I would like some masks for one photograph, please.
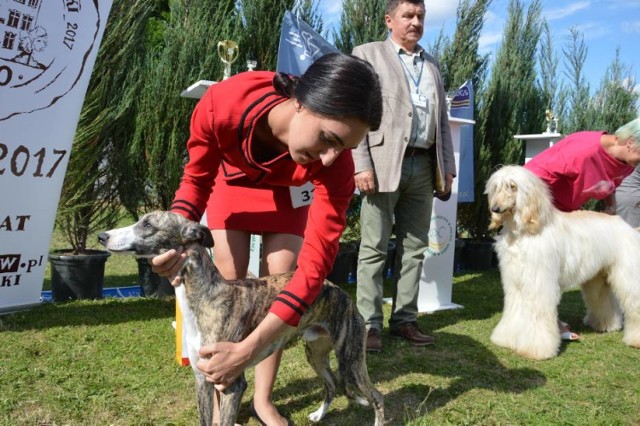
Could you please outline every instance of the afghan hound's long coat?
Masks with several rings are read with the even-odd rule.
[[[507,347],[523,356],[534,359],[547,359],[557,356],[561,341],[557,311],[563,290],[580,287],[587,310],[584,323],[598,331],[614,331],[622,329],[624,316],[624,343],[640,349],[640,234],[619,217],[596,212],[578,211],[564,214],[553,206],[547,187],[536,175],[521,166],[504,166],[490,176],[485,188],[492,216],[490,228],[503,227],[495,243],[505,297],[503,315],[490,339],[497,345]]]

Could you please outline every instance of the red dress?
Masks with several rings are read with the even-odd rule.
[[[257,186],[245,186],[246,182],[236,183],[232,180],[226,180],[222,166],[216,178],[206,209],[207,221],[207,226],[211,229],[240,230],[256,234],[267,233],[288,233],[304,237],[309,205],[293,208],[289,187],[264,184]]]
[[[270,310],[289,325],[296,326],[300,318],[320,292],[324,279],[331,269],[338,250],[339,239],[346,223],[346,211],[354,191],[354,168],[351,151],[345,149],[331,166],[325,167],[318,161],[305,165],[296,164],[287,152],[267,162],[260,163],[252,157],[253,130],[259,119],[276,105],[288,99],[277,94],[272,86],[273,72],[256,71],[239,74],[210,87],[195,108],[191,119],[190,136],[187,146],[189,158],[171,210],[199,222],[204,211],[220,167],[220,179],[225,179],[229,189],[236,185],[251,187],[269,186],[286,188],[311,182],[314,188],[313,201],[308,210],[307,226],[304,231],[304,240],[298,259],[298,266],[292,280],[279,295]],[[252,202],[245,202],[244,207],[241,198],[235,208],[237,215],[248,211],[254,232],[264,231],[262,219],[257,210],[264,210],[264,206],[256,208]],[[278,207],[282,205],[283,200],[274,200],[273,222],[278,222]],[[278,225],[293,229],[297,225],[287,223],[288,217],[286,213]],[[221,215],[227,215],[225,206],[211,204],[207,210],[225,210]]]

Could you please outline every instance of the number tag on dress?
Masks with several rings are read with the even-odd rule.
[[[315,188],[311,182],[308,182],[301,186],[293,186],[289,187],[290,191],[292,204],[293,208],[298,208],[307,205],[311,204],[313,197],[313,192]]]
[[[427,99],[426,95],[421,94],[417,93],[411,93],[412,104],[418,107],[427,109]]]

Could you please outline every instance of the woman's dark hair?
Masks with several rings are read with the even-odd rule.
[[[301,77],[291,77],[283,73],[277,73],[273,80],[273,84],[277,92],[284,96],[297,99],[301,104],[311,112],[326,118],[337,119],[348,117],[360,119],[369,126],[370,130],[374,131],[379,128],[382,116],[382,98],[380,85],[377,73],[369,63],[352,55],[337,53],[330,53],[319,58],[312,64]]]

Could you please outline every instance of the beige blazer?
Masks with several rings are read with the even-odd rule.
[[[401,172],[401,164],[410,138],[413,110],[408,83],[392,41],[388,39],[381,42],[373,42],[355,47],[352,54],[371,63],[379,76],[381,84],[383,101],[383,115],[380,129],[369,133],[353,152],[356,173],[371,170],[375,171],[377,192],[392,192],[398,189]],[[446,173],[456,174],[455,161],[448,120],[444,89],[438,65],[433,57],[425,53],[425,64],[433,75],[438,88],[435,109],[438,113],[436,120],[436,142],[437,164],[433,189],[444,191]]]

